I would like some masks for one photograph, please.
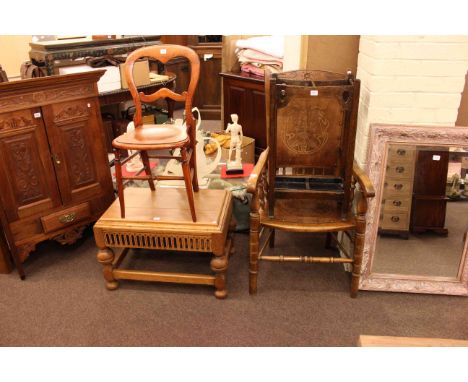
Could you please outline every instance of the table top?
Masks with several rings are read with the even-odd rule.
[[[194,193],[195,208],[197,216],[197,222],[192,221],[187,195],[184,188],[160,188],[153,192],[148,188],[126,187],[124,191],[125,195],[125,205],[126,217],[121,219],[119,202],[117,198],[96,223],[95,228],[124,228],[130,231],[143,231],[160,232],[165,231],[181,233],[201,234],[218,233],[223,231],[231,203],[231,193],[224,190],[200,190]]]

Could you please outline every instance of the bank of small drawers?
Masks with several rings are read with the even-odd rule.
[[[391,145],[389,148],[383,190],[382,204],[379,227],[381,231],[386,231],[408,232],[409,228],[412,194],[414,173],[415,149],[404,145]]]

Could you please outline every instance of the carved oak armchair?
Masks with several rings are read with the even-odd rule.
[[[354,145],[359,95],[359,81],[351,76],[319,71],[295,71],[265,77],[268,148],[261,155],[249,179],[247,191],[252,194],[250,221],[250,246],[249,291],[253,295],[257,290],[258,264],[260,260],[280,262],[287,261],[310,263],[315,262],[349,264],[352,268],[351,297],[356,297],[359,284],[368,198],[374,197],[374,189],[369,179],[354,161]],[[274,247],[275,230],[311,233],[326,233],[326,247],[330,249],[332,242],[337,245],[343,256],[293,256],[265,254],[266,246]],[[338,237],[338,231],[349,237],[353,250],[349,251]]]

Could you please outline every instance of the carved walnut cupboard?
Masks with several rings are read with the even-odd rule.
[[[85,226],[99,217],[111,203],[114,198],[103,131],[96,83],[105,71],[96,71],[85,73],[47,77],[0,84],[0,179],[0,198],[3,230],[14,255],[23,262],[38,242],[48,239],[54,239],[64,244],[73,242],[80,237]]]

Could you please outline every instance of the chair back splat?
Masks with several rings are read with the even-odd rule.
[[[272,152],[270,156],[269,182],[271,189],[269,196],[269,214],[273,216],[275,198],[284,196],[288,192],[302,198],[319,198],[335,200],[344,218],[350,205],[351,195],[351,179],[352,175],[359,95],[359,80],[355,80],[351,74],[340,74],[323,71],[292,71],[268,76],[270,96],[270,117],[267,125],[268,133],[268,144]]]

